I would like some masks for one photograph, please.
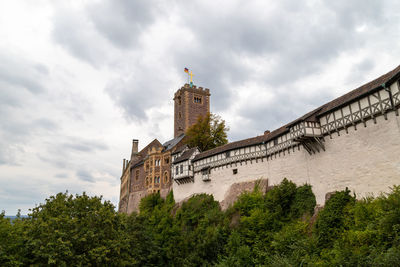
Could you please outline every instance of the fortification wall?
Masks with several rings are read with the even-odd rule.
[[[132,192],[129,194],[129,198],[128,203],[126,209],[126,213],[130,214],[133,212],[139,212],[139,207],[141,199],[147,195],[148,195],[147,189],[144,189],[144,190]],[[171,188],[164,188],[160,190],[160,196],[163,198],[165,198],[171,190]]]
[[[325,145],[326,151],[310,155],[301,145],[293,150],[281,152],[271,159],[255,160],[225,166],[211,169],[210,181],[203,181],[201,173],[195,173],[194,183],[178,185],[174,182],[173,187],[175,200],[180,201],[196,193],[204,193],[213,194],[216,200],[223,201],[226,197],[231,185],[258,179],[268,179],[268,184],[272,185],[280,183],[282,179],[286,177],[299,185],[306,183],[312,184],[317,200],[317,204],[323,205],[326,193],[347,188],[355,191],[359,199],[372,192],[376,195],[380,192],[388,192],[391,185],[400,184],[400,117],[393,112],[388,112],[386,121],[383,115],[376,118],[376,124],[373,119],[366,121],[366,127],[361,123],[357,124],[357,130],[353,127],[348,128],[348,133],[344,130],[332,134],[331,138],[325,135]],[[233,174],[233,169],[237,169],[237,174]]]

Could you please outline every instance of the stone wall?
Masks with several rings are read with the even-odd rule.
[[[229,166],[212,169],[210,175],[211,180],[206,182],[202,180],[201,173],[196,173],[194,183],[190,183],[181,185],[173,184],[174,195],[177,202],[193,194],[200,193],[206,193],[213,194],[215,199],[223,202],[232,184],[259,179],[268,179],[269,185],[279,184],[283,178],[287,178],[299,185],[306,183],[311,184],[317,199],[317,204],[323,205],[325,200],[325,194],[337,190],[342,190],[347,187],[356,192],[358,199],[372,193],[376,196],[380,192],[387,192],[392,185],[400,183],[400,118],[392,111],[387,114],[387,120],[382,116],[376,117],[376,124],[373,119],[366,122],[366,127],[362,124],[357,124],[357,130],[353,127],[348,128],[348,133],[344,130],[332,134],[331,138],[325,135],[325,151],[311,155],[301,147],[288,151],[281,152],[271,159],[255,160],[249,160]],[[237,169],[237,173],[233,174],[233,169]]]

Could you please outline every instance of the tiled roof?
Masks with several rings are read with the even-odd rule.
[[[256,144],[261,143],[264,141],[266,136],[262,135],[264,136],[259,136],[250,138],[243,140],[238,141],[229,143],[210,150],[208,150],[197,155],[195,157],[192,161],[196,161],[207,157],[213,155],[221,153],[227,151]]]
[[[327,112],[331,111],[359,98],[379,88],[383,83],[390,84],[400,77],[400,64],[398,67],[391,71],[368,83],[367,83],[360,87],[319,107],[297,119],[275,130],[268,134],[254,137],[234,142],[197,154],[193,160],[195,161],[214,155],[236,149],[269,141],[289,131],[289,127],[301,121],[317,121],[317,117]]]
[[[181,156],[176,159],[175,159],[173,163],[176,164],[174,163],[179,163],[187,160],[191,157],[196,150],[198,148],[193,148],[189,149],[183,152]]]
[[[400,64],[398,67],[374,80],[363,85],[357,88],[342,96],[337,98],[326,104],[321,107],[321,110],[318,115],[321,115],[332,110],[350,102],[371,92],[381,87],[382,84],[390,83],[400,76]]]
[[[172,149],[176,145],[186,136],[183,134],[182,134],[177,137],[168,141],[163,144],[165,151]]]
[[[184,150],[188,147],[187,144],[184,144],[182,145],[175,150],[172,154],[172,155],[177,154],[178,154]]]

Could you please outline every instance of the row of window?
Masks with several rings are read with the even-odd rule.
[[[150,185],[153,182],[153,178],[151,177],[146,177],[146,186]],[[159,184],[161,180],[160,181],[160,176],[156,176],[155,178],[154,176],[154,182],[155,184]],[[168,173],[166,172],[165,171],[164,178],[164,183],[168,183],[169,179],[168,177]]]
[[[194,96],[193,98],[193,102],[199,104],[203,103],[202,102],[202,97],[200,96]],[[178,104],[181,105],[182,103],[181,98],[179,95],[178,100]]]
[[[182,164],[178,166],[176,166],[175,171],[175,175],[182,174],[183,172],[183,164]],[[188,165],[188,169],[190,172],[191,168],[191,165]]]

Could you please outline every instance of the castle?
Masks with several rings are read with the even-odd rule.
[[[391,190],[390,186],[400,183],[400,120],[399,116],[400,98],[400,65],[394,70],[319,107],[297,119],[271,132],[266,130],[263,135],[231,143],[203,152],[185,145],[184,131],[195,122],[197,117],[209,112],[210,98],[209,90],[186,85],[177,91],[174,98],[174,139],[162,144],[158,140],[154,140],[139,152],[137,140],[133,140],[131,160],[124,160],[121,184],[119,211],[130,213],[137,210],[140,199],[148,193],[158,192],[164,197],[172,188],[176,202],[198,193],[208,193],[221,203],[222,208],[227,208],[242,191],[251,189],[258,180],[266,186],[272,186],[279,183],[286,178],[298,184],[311,183],[318,204],[323,205],[330,192],[343,189],[347,187],[355,192],[358,198]]]

